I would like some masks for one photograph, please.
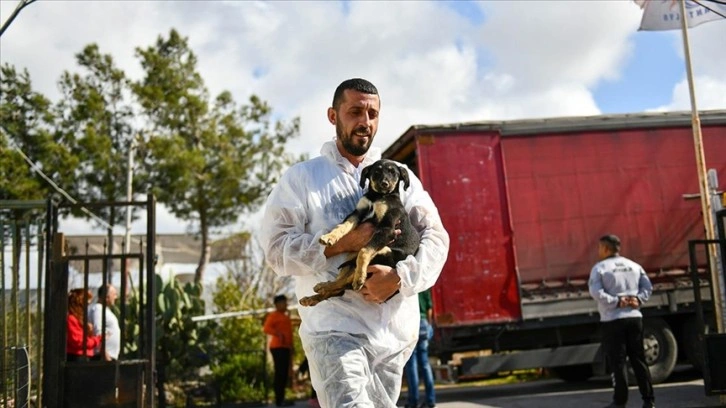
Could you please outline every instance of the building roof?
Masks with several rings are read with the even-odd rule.
[[[197,264],[201,256],[201,239],[195,235],[187,234],[156,234],[156,255],[158,264]],[[123,249],[124,236],[113,236],[113,246],[109,249],[109,238],[105,235],[73,235],[65,237],[67,245],[67,253],[71,255],[100,255],[106,253],[121,254]],[[242,259],[249,239],[249,233],[240,233],[228,237],[211,240],[209,262],[218,262]],[[126,252],[132,254],[144,254],[146,239],[146,235],[131,235],[131,250]],[[102,272],[103,267],[101,261],[91,260],[88,267],[89,271],[98,273]],[[70,265],[81,272],[85,267],[82,260],[73,260]],[[116,260],[113,269],[120,270],[120,264]]]

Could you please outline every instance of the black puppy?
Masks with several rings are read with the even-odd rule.
[[[379,160],[364,169],[361,174],[361,187],[365,188],[366,180],[370,181],[368,190],[358,202],[355,210],[341,223],[320,238],[320,243],[327,246],[334,245],[338,240],[364,222],[371,222],[375,227],[375,231],[369,243],[339,267],[339,274],[336,280],[317,284],[313,289],[318,294],[300,299],[300,304],[304,306],[312,306],[328,298],[342,295],[346,289],[358,290],[362,288],[367,277],[367,269],[370,264],[380,264],[395,267],[397,262],[416,252],[420,243],[420,237],[413,227],[402,203],[399,192],[399,184],[403,183],[404,190],[408,188],[410,184],[407,170],[391,160]],[[395,229],[400,229],[401,234],[396,236]]]

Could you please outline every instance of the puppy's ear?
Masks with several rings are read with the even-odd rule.
[[[361,175],[360,182],[360,186],[361,188],[365,188],[366,182],[370,176],[370,167],[372,166],[367,166],[362,170]]]
[[[408,188],[410,185],[410,181],[408,172],[406,168],[402,166],[398,166],[399,170],[400,178],[404,183],[404,190]]]

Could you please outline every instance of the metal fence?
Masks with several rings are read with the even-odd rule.
[[[0,406],[15,407],[27,407],[34,401],[34,406],[40,406],[41,396],[40,386],[41,374],[43,326],[42,312],[43,308],[43,292],[46,267],[46,243],[44,238],[47,222],[47,201],[0,201],[0,271],[1,277],[0,286],[0,385]]]
[[[716,212],[717,231],[719,239],[711,240],[689,240],[689,246],[690,266],[692,278],[694,282],[694,289],[698,330],[698,340],[702,346],[703,369],[705,390],[707,395],[726,395],[726,333],[710,333],[709,327],[717,327],[716,322],[709,322],[704,315],[704,307],[699,291],[699,284],[696,277],[698,261],[697,248],[701,246],[706,250],[706,259],[711,261],[710,251],[718,250],[721,265],[726,265],[726,209]],[[726,273],[722,270],[719,278],[726,281]],[[718,286],[718,282],[711,282],[711,288]],[[711,294],[713,300],[716,294]]]

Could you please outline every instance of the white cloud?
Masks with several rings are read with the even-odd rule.
[[[637,8],[628,2],[575,2],[571,1],[551,2],[514,1],[510,2],[485,2],[483,6],[491,19],[480,29],[481,43],[495,58],[495,70],[512,74],[518,81],[520,89],[539,89],[574,83],[592,87],[600,80],[616,78],[632,48],[629,38],[637,27],[639,19]]]
[[[717,20],[689,29],[689,40],[691,51],[694,70],[696,74],[701,74],[726,81],[725,69],[726,65],[726,20]],[[679,54],[683,56],[683,49],[682,38],[679,31],[674,37],[674,46],[679,50]]]
[[[344,79],[356,76],[367,78],[377,85],[382,95],[382,116],[376,144],[384,149],[413,124],[569,115],[589,115],[601,112],[591,92],[599,83],[618,79],[633,56],[633,41],[640,19],[640,9],[629,1],[552,2],[516,1],[479,2],[485,21],[478,26],[452,9],[456,2],[345,2],[322,1],[286,2],[39,1],[27,7],[0,40],[0,61],[28,68],[37,90],[57,98],[56,81],[63,70],[76,70],[73,55],[88,43],[97,42],[103,52],[111,53],[121,68],[135,79],[142,74],[133,49],[152,45],[159,35],[166,36],[172,26],[188,38],[198,58],[199,69],[213,95],[227,88],[241,104],[253,93],[268,101],[281,118],[301,117],[301,137],[290,144],[291,150],[317,156],[321,142],[331,139],[335,132],[324,116],[336,85]],[[704,106],[724,106],[726,54],[721,39],[726,38],[725,23],[709,23],[692,30],[693,56]],[[683,84],[664,84],[675,88],[673,102],[664,109],[683,106]],[[15,6],[15,1],[0,1],[0,17],[4,20]],[[180,228],[173,220],[162,226],[158,228]]]
[[[203,5],[192,2],[38,2],[25,9],[2,40],[4,61],[28,67],[39,90],[53,95],[57,78],[63,69],[74,69],[73,55],[89,42],[98,42],[103,51],[112,53],[121,67],[134,77],[141,75],[133,48],[148,46],[174,26],[188,38],[199,59],[199,68],[213,94],[229,88],[241,103],[253,92],[265,99],[284,117],[301,116],[303,136],[290,147],[316,156],[320,143],[331,138],[334,130],[325,119],[325,110],[329,105],[333,89],[341,80],[354,76],[369,78],[379,87],[383,102],[382,118],[377,143],[386,147],[412,124],[564,114],[590,114],[598,112],[587,89],[603,77],[612,77],[626,50],[624,28],[607,37],[597,30],[586,38],[579,32],[584,24],[576,20],[556,35],[552,25],[583,7],[569,3],[495,2],[484,4],[491,20],[479,27],[438,2],[349,2],[347,14],[338,2],[208,2]],[[605,2],[592,8],[602,26],[612,29],[612,21],[622,7]],[[482,51],[494,55],[496,64],[490,68],[479,64]],[[598,47],[583,53],[593,38],[599,38]],[[558,97],[556,103],[546,101],[548,97]],[[45,61],[55,61],[50,68]]]
[[[689,40],[692,68],[694,75],[694,87],[698,110],[715,109],[726,109],[726,56],[726,21],[717,20],[689,29]],[[690,97],[687,80],[684,73],[683,79],[674,85],[671,103],[653,108],[657,111],[691,110]],[[673,31],[672,45],[684,61],[685,67],[685,55],[682,34],[678,31]]]
[[[719,79],[704,75],[694,77],[694,86],[697,103],[698,110],[721,109],[726,109],[726,81],[720,78]],[[685,78],[674,87],[672,99],[669,104],[652,109],[654,111],[673,111],[678,110],[687,111],[691,110],[689,86]]]

